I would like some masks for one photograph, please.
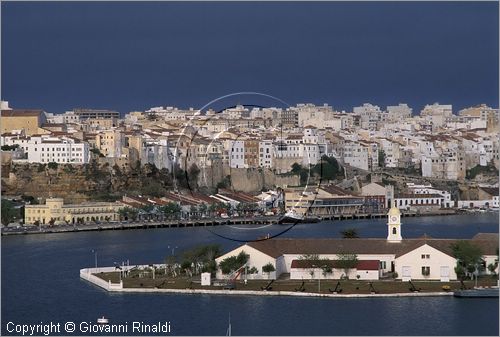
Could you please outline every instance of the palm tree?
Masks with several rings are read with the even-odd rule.
[[[207,214],[206,213],[208,208],[206,204],[204,203],[203,203],[199,205],[198,208],[199,211],[201,215]]]
[[[353,228],[349,228],[342,231],[341,232],[343,238],[346,239],[359,238],[359,236],[357,230]]]

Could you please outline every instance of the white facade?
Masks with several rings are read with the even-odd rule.
[[[359,168],[365,170],[369,170],[370,168],[369,152],[369,148],[358,143],[352,142],[345,142],[341,147],[337,148],[337,150],[341,156],[344,163],[349,165],[353,167]]]
[[[442,207],[448,208],[453,207],[453,203],[451,199],[451,195],[450,192],[433,188],[432,189],[432,185],[418,185],[411,183],[407,183],[407,187],[415,194],[429,194],[440,195],[442,198],[439,203]]]
[[[431,105],[426,105],[422,111],[421,110],[421,115],[424,116],[438,116],[451,117],[452,115],[452,105],[442,105],[438,103],[435,103]]]
[[[398,208],[392,207],[389,212],[388,215],[388,224],[387,222],[388,231],[387,240],[390,242],[401,242],[402,238],[401,227],[401,214]]]
[[[232,168],[244,168],[245,166],[245,156],[244,149],[245,151],[244,141],[242,140],[237,140],[233,141],[230,141],[229,158],[229,166]]]
[[[27,157],[25,160],[30,163],[48,163],[52,162],[64,164],[84,164],[89,162],[89,148],[88,143],[79,141],[69,137],[56,137],[45,135],[41,136],[26,137],[10,136],[1,136],[1,145],[18,145],[25,153]]]
[[[269,168],[273,168],[273,164],[274,150],[273,141],[271,140],[263,140],[259,142],[259,166],[262,167]]]
[[[406,104],[404,104],[400,103],[399,105],[395,106],[387,106],[387,111],[389,120],[392,121],[400,121],[412,117],[412,109]]]
[[[236,256],[242,251],[250,256],[247,262],[247,266],[248,270],[254,267],[258,270],[257,274],[252,274],[251,278],[256,279],[262,278],[263,279],[267,279],[272,276],[275,277],[278,272],[272,273],[265,273],[262,269],[266,264],[271,263],[276,269],[276,259],[261,252],[247,245],[244,245],[236,249],[215,259],[218,266],[221,261],[231,256]],[[216,275],[216,279],[224,279],[229,277],[229,275],[224,275],[220,269],[218,269]],[[245,274],[241,273],[238,279],[243,279]]]
[[[450,280],[456,280],[457,276],[454,269],[456,265],[456,259],[426,244],[425,244],[395,259],[395,269],[402,281],[417,280],[439,280],[442,282],[447,282]]]

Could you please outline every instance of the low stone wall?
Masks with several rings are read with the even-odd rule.
[[[201,294],[224,295],[234,295],[239,296],[243,295],[270,296],[287,296],[310,297],[345,298],[389,297],[418,297],[441,296],[453,296],[453,292],[431,292],[427,293],[423,292],[407,293],[381,294],[331,294],[283,291],[263,291],[241,290],[207,289],[169,289],[147,288],[123,288],[123,283],[116,284],[107,282],[92,274],[95,273],[116,271],[115,267],[105,267],[101,268],[88,268],[80,270],[80,277],[110,292],[135,293],[163,293],[186,294]],[[128,266],[127,268],[131,269],[136,266]],[[137,266],[139,268],[144,266]]]
[[[80,270],[80,278],[92,283],[99,287],[100,287],[108,291],[115,291],[123,289],[123,282],[115,284],[110,281],[107,282],[100,278],[92,274],[103,272],[112,272],[117,269],[114,267],[103,267],[101,268],[86,268]]]

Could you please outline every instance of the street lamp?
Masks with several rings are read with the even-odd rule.
[[[123,263],[122,261],[122,266],[121,266],[116,262],[114,262],[115,267],[115,271],[117,268],[120,272],[119,271],[120,279],[119,277],[120,281],[121,283],[122,277],[123,268]]]
[[[172,246],[168,246],[169,250],[171,247],[172,251],[172,256],[176,255],[175,254],[175,249],[180,248],[177,246],[173,247],[175,246],[170,247]]]
[[[94,252],[95,262],[95,268],[97,268],[97,264],[98,266],[97,261],[97,251],[93,249],[92,252],[93,254]]]

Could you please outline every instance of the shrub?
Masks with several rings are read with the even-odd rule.
[[[54,162],[49,162],[48,164],[48,168],[50,169],[57,170],[58,167],[58,163]]]
[[[271,273],[271,272],[275,271],[275,268],[273,264],[269,263],[268,263],[262,267],[263,272],[267,273]]]

